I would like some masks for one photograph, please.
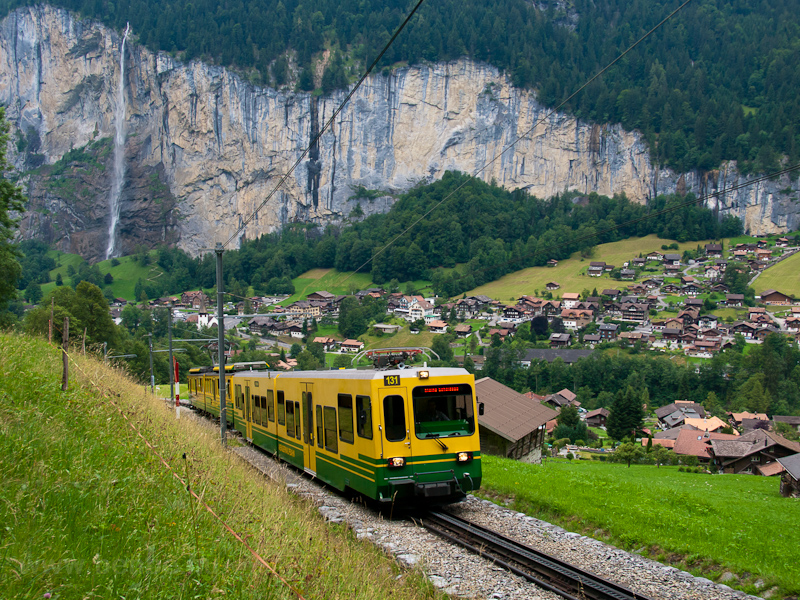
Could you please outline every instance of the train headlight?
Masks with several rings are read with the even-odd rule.
[[[405,466],[405,459],[402,457],[395,457],[388,459],[388,468],[397,468]]]
[[[429,377],[429,371],[427,370],[422,370],[418,371],[418,378],[421,379],[428,379]]]
[[[457,454],[457,461],[461,463],[466,463],[472,461],[473,457],[473,453],[471,452],[460,452],[458,453]]]

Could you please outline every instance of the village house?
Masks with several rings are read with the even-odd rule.
[[[472,326],[467,323],[462,323],[455,326],[453,330],[459,338],[463,338],[468,336],[472,331]]]
[[[672,253],[668,253],[664,255],[664,265],[680,266],[681,262],[681,256],[678,254]]]
[[[551,348],[565,348],[570,345],[571,341],[571,333],[554,333],[550,335],[549,342]]]
[[[409,304],[407,321],[413,322],[421,319],[425,321],[426,325],[430,324],[434,319],[434,305],[431,303],[423,299],[416,299]]]
[[[568,405],[572,405],[576,407],[580,407],[580,402],[577,401],[577,395],[569,389],[565,388],[544,398],[541,403],[549,406],[558,411],[563,407]]]
[[[784,423],[792,427],[800,433],[800,416],[789,416],[773,415],[772,419],[775,424],[780,423]]]
[[[723,248],[721,243],[710,243],[705,245],[705,253],[707,257],[712,258],[722,258]]]
[[[749,419],[756,419],[768,422],[769,420],[768,416],[764,413],[753,413],[745,411],[740,413],[728,412],[728,421],[731,426],[736,428],[741,427],[743,421]]]
[[[775,463],[778,458],[785,458],[800,452],[800,443],[790,441],[779,434],[761,429],[756,429],[734,440],[712,439],[710,443],[710,455],[713,465],[721,472],[734,474],[743,473],[765,474],[769,475],[778,474],[780,470],[771,469],[767,470],[770,464]]]
[[[340,346],[342,352],[358,352],[364,348],[364,343],[358,340],[350,339],[343,341]]]
[[[604,289],[601,293],[602,296],[606,296],[612,300],[616,300],[620,295],[622,293],[618,290],[614,289]]]
[[[780,489],[781,495],[785,497],[800,497],[800,453],[786,457],[778,458],[777,462],[785,469],[781,476]]]
[[[633,280],[635,277],[635,271],[630,269],[622,269],[620,272],[620,278],[623,280]]]
[[[726,294],[725,300],[719,303],[725,306],[732,307],[742,307],[744,300],[744,294]]]
[[[477,417],[480,427],[480,445],[482,453],[506,457],[530,463],[540,463],[546,432],[546,423],[557,416],[557,412],[549,407],[527,397],[500,383],[489,378],[482,378],[475,381],[476,393],[485,406],[485,413]]]
[[[769,262],[771,258],[771,251],[768,249],[756,249],[755,254],[756,260],[761,263]]]
[[[552,281],[547,283],[545,287],[549,291],[554,291],[559,289],[560,288],[560,284]]]
[[[439,334],[446,333],[449,325],[445,322],[440,320],[432,320],[428,326],[431,332]]]
[[[582,358],[588,357],[592,354],[592,350],[582,349],[566,349],[551,348],[547,349],[529,349],[519,363],[522,367],[529,368],[534,361],[545,361],[551,364],[555,359],[560,359],[566,364],[573,364]]]
[[[566,309],[562,311],[560,316],[562,320],[564,327],[571,330],[581,329],[593,321],[591,311],[587,311],[575,309]]]
[[[794,302],[791,297],[776,290],[770,289],[762,292],[760,296],[761,302],[768,305],[790,305]]]
[[[326,352],[330,352],[335,350],[337,345],[337,340],[331,337],[323,336],[318,336],[313,339],[313,342],[316,343],[321,344]]]
[[[785,248],[789,246],[790,240],[785,237],[781,237],[783,238],[778,238],[776,241],[775,246],[779,248]]]
[[[702,419],[706,416],[705,410],[702,405],[694,403],[678,401],[658,408],[655,411],[656,416],[662,426],[669,429],[677,427],[684,424],[687,418]]]
[[[596,277],[600,277],[604,272],[606,264],[605,262],[595,261],[590,263],[588,271],[589,276]]]
[[[647,254],[646,259],[649,261],[655,261],[662,262],[664,259],[664,255],[658,251],[654,251]]]
[[[648,322],[649,308],[646,304],[622,304],[620,307],[620,320],[631,322],[644,323]]]
[[[619,325],[612,323],[603,323],[598,327],[600,339],[603,341],[608,341],[610,342],[615,340],[617,336]]]
[[[564,293],[561,298],[562,306],[563,308],[568,309],[575,308],[580,301],[580,293],[569,293]]]
[[[605,408],[599,408],[586,413],[584,420],[587,426],[594,427],[605,427],[606,425],[607,419],[610,414],[609,410]]]
[[[583,338],[583,342],[593,347],[595,345],[601,341],[601,336],[598,334],[586,334]]]

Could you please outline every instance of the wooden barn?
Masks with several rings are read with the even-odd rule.
[[[777,462],[784,467],[784,471],[781,475],[780,492],[783,496],[788,497],[792,496],[796,497],[800,497],[800,453],[785,457],[779,458]]]
[[[541,462],[542,450],[546,433],[546,423],[556,418],[557,412],[535,400],[527,397],[488,377],[477,380],[475,385],[478,401],[485,403],[485,414],[479,417],[481,453],[517,459],[523,462],[536,463]]]

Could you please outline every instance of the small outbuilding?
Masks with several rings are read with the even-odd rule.
[[[780,491],[781,495],[788,497],[800,497],[800,452],[793,455],[776,459],[777,461],[784,468],[784,472],[781,474]]]
[[[479,416],[481,453],[506,457],[530,463],[540,463],[545,436],[547,422],[555,419],[558,413],[547,406],[516,391],[490,378],[486,377],[476,381],[475,386],[478,399],[485,407],[484,415]]]

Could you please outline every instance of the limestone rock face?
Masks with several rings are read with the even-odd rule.
[[[705,194],[746,182],[731,163],[718,172],[678,174],[652,166],[644,139],[619,127],[584,123],[564,114],[550,114],[530,92],[513,88],[507,77],[492,67],[470,61],[403,68],[368,78],[310,153],[302,153],[342,100],[344,92],[328,97],[257,87],[227,69],[198,62],[182,63],[164,54],[154,54],[135,43],[135,36],[126,43],[126,175],[121,202],[120,245],[126,253],[136,245],[175,241],[192,255],[217,243],[272,232],[289,221],[340,222],[358,205],[366,213],[389,210],[393,195],[416,184],[438,179],[448,170],[459,170],[543,197],[567,190],[611,195],[622,192],[641,203],[656,194],[685,190]],[[100,258],[107,245],[111,166],[108,154],[97,158],[92,175],[79,185],[81,165],[71,167],[77,188],[67,192],[47,181],[49,168],[63,173],[68,152],[113,137],[115,92],[119,79],[120,34],[56,8],[39,6],[16,10],[0,23],[0,101],[12,126],[12,156],[32,199],[22,230],[25,237],[41,237],[91,258]],[[761,234],[800,227],[797,181],[784,178],[731,192],[708,202],[722,212],[740,215],[750,233]],[[384,191],[377,200],[357,199],[357,188]],[[275,187],[297,160],[300,165],[276,192]]]

